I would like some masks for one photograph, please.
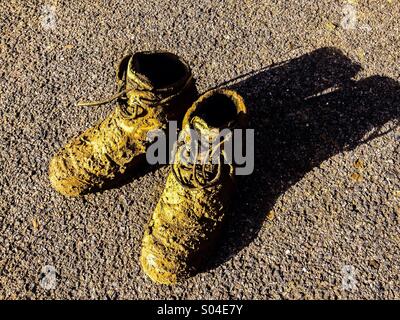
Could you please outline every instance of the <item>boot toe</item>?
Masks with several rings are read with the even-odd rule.
[[[87,191],[88,185],[81,180],[77,176],[73,171],[66,163],[64,158],[58,155],[57,155],[50,161],[49,170],[49,179],[54,189],[60,193],[67,196],[78,196]]]

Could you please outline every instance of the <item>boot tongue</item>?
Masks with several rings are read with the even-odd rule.
[[[194,116],[191,121],[193,128],[201,133],[205,133],[210,130],[210,129],[205,120],[198,116]]]
[[[191,121],[191,124],[196,131],[199,132],[202,137],[207,138],[208,138],[210,142],[214,140],[218,135],[219,134],[219,130],[218,129],[208,125],[206,121],[202,118],[199,116],[194,116]]]

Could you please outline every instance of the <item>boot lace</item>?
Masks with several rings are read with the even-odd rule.
[[[207,142],[208,145],[200,149],[206,150],[200,153],[199,151],[201,144],[196,139],[191,143],[180,142],[177,147],[175,161],[172,166],[172,172],[175,178],[184,189],[202,189],[209,188],[216,185],[221,180],[222,176],[223,163],[226,158],[226,153],[222,148],[225,142],[231,139],[231,135],[227,135],[224,139],[214,146],[214,143]],[[193,159],[190,159],[190,152],[193,148],[194,154]],[[217,152],[220,154],[215,157]]]

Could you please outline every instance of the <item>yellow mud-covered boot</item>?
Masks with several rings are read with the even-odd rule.
[[[242,128],[246,125],[247,111],[242,97],[234,91],[225,89],[217,89],[208,92],[201,96],[186,113],[179,138],[172,167],[164,190],[146,229],[142,243],[141,264],[144,271],[153,281],[163,284],[175,284],[195,274],[206,259],[228,211],[234,189],[234,165],[228,161],[224,161],[224,146],[232,136],[228,134],[224,137],[221,129],[229,129]],[[193,143],[195,135],[202,138],[200,143]],[[196,134],[188,134],[189,130]]]
[[[106,118],[70,141],[54,155],[49,166],[49,178],[54,188],[64,195],[75,196],[105,187],[107,183],[125,172],[127,168],[138,164],[144,157],[148,144],[147,133],[151,130],[164,128],[169,120],[180,120],[197,97],[197,91],[189,66],[181,59],[172,53],[164,52],[140,52],[123,58],[117,69],[117,93],[109,99],[96,102],[78,103],[78,105],[98,105],[117,100],[117,106]]]

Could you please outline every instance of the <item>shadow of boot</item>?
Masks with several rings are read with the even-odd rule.
[[[209,270],[223,263],[253,241],[263,224],[267,213],[272,209],[278,197],[283,194],[293,185],[303,178],[305,174],[331,157],[346,150],[351,150],[364,142],[377,136],[381,127],[390,121],[399,119],[400,113],[399,103],[400,91],[399,83],[390,78],[375,76],[359,81],[351,80],[361,68],[334,48],[322,48],[308,54],[262,71],[230,87],[245,97],[250,115],[250,127],[255,129],[255,169],[252,175],[238,177],[238,193],[233,206],[233,211],[224,228],[220,243],[216,250],[216,257],[210,261]]]

